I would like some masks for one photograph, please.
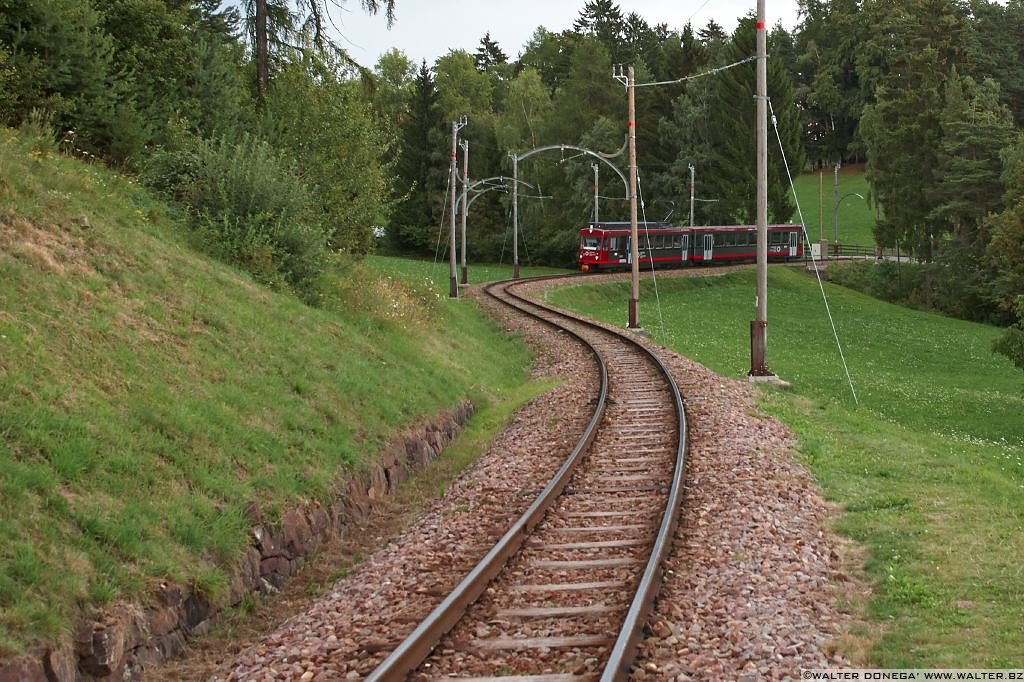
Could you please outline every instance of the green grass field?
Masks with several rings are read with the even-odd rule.
[[[400,266],[383,259],[350,264],[327,284],[324,306],[311,309],[293,297],[257,286],[247,275],[194,253],[166,206],[121,175],[56,154],[10,130],[0,129],[0,491],[0,655],[69,631],[79,610],[139,595],[163,578],[194,585],[215,599],[223,593],[237,554],[249,541],[244,505],[256,499],[270,518],[295,503],[328,497],[344,473],[360,468],[399,429],[470,397],[482,408],[526,399],[530,353],[518,340],[506,336],[471,303],[447,300],[437,286],[417,275],[419,264]]]
[[[869,189],[862,166],[851,166],[840,170],[839,177],[838,194],[834,193],[834,176],[831,169],[825,171],[822,178],[821,215],[819,211],[819,173],[802,174],[794,179],[797,196],[811,242],[818,242],[822,236],[831,243],[835,238],[837,217],[839,243],[866,246],[875,245],[872,230],[875,220],[875,212],[866,200],[848,194],[857,193],[864,197],[869,197]],[[838,211],[834,211],[836,198],[841,199]],[[798,222],[800,217],[794,215],[794,220]]]
[[[842,287],[826,286],[860,405],[854,404],[815,280],[797,269],[771,268],[769,283],[769,365],[793,386],[791,390],[765,389],[760,405],[790,425],[800,437],[800,451],[829,498],[846,508],[834,528],[865,546],[869,554],[863,569],[874,592],[866,608],[867,625],[853,634],[869,643],[864,652],[849,651],[861,663],[883,667],[1022,667],[1024,661],[1024,497],[1024,374],[989,349],[997,329],[885,304]],[[649,278],[644,278],[639,319],[658,341],[727,376],[742,377],[749,368],[749,321],[754,317],[754,270],[724,276],[658,280],[661,318]],[[629,283],[568,287],[549,294],[552,302],[610,322],[623,323]]]
[[[366,260],[374,269],[386,275],[401,277],[411,280],[429,280],[439,293],[446,297],[449,293],[450,270],[448,261],[415,260],[407,258],[383,256],[369,256]],[[503,264],[478,264],[467,262],[468,281],[470,285],[511,279],[513,275],[512,265]],[[520,273],[521,278],[534,277],[555,274],[566,274],[572,271],[562,269],[531,266],[521,266]]]

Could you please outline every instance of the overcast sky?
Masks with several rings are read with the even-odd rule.
[[[357,61],[372,67],[380,54],[393,47],[399,48],[415,62],[426,59],[429,64],[452,48],[463,48],[472,54],[487,31],[510,58],[515,59],[538,26],[557,32],[569,28],[585,4],[585,0],[396,0],[396,23],[389,32],[383,15],[369,16],[361,9],[358,0],[347,0],[344,9],[331,12],[343,35],[339,41]],[[756,0],[635,0],[617,2],[623,13],[636,12],[650,24],[665,23],[672,29],[680,29],[690,20],[698,29],[713,18],[729,32],[733,30],[739,17],[756,9]],[[790,30],[797,23],[797,0],[771,0],[766,3],[766,16],[769,27],[780,21]]]

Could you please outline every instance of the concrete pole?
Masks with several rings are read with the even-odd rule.
[[[596,225],[599,221],[599,165],[595,163],[591,165],[594,173],[594,216],[593,221]]]
[[[824,217],[823,210],[823,171],[819,170],[819,243],[823,242],[823,221]],[[823,253],[821,257],[825,257]]]
[[[833,201],[834,209],[834,244],[838,246],[838,223],[837,214],[839,198],[839,182],[838,175],[841,165],[841,164],[837,162],[834,167]]]
[[[751,324],[751,376],[767,376],[771,374],[766,364],[767,344],[767,167],[767,62],[765,8],[765,0],[757,0],[756,40],[757,54],[756,113],[756,144],[757,174],[756,210],[757,250],[757,317]]]
[[[628,328],[633,329],[638,329],[639,273],[638,225],[636,142],[634,67],[630,66],[627,73],[628,113],[629,167],[630,202],[630,227],[631,243],[630,247],[632,276],[631,295],[629,305]]]
[[[469,181],[468,176],[469,150],[469,142],[466,140],[461,142],[463,153],[463,171],[461,227],[461,248],[460,252],[461,266],[461,284],[468,284],[468,277],[466,249],[466,232],[468,207],[467,198]]]
[[[695,186],[695,167],[693,164],[689,164],[690,178],[690,201],[689,222],[689,226],[693,228],[695,219],[694,208]]]
[[[518,157],[514,154],[510,153],[513,160],[513,279],[518,280],[520,277],[520,269],[518,251]]]
[[[457,122],[453,122],[451,126],[450,180],[451,192],[450,226],[449,235],[450,286],[450,299],[458,299],[458,288],[456,270],[456,207],[457,167],[456,161],[457,155],[457,136],[459,127]]]

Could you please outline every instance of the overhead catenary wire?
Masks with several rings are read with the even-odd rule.
[[[835,341],[855,405],[860,405],[855,389],[835,323],[824,287],[820,271],[817,264],[817,260],[812,256],[811,260]],[[778,128],[777,120],[770,99],[768,99],[771,120],[776,136],[798,213],[805,244],[810,248],[810,239],[808,235],[806,225],[784,148]]]
[[[645,235],[647,243],[647,250],[651,260],[651,270],[659,321],[659,330],[663,332],[665,328],[660,301],[660,298],[655,271],[654,255],[651,246],[650,235],[650,231],[647,225],[647,221],[639,170],[638,168],[637,173],[637,190],[639,198],[639,204],[645,227]]]
[[[435,247],[435,253],[434,262],[435,270],[439,260],[439,253],[443,256],[447,251],[447,246],[444,252],[440,252],[440,246],[444,229],[445,209],[448,205],[448,199],[451,188],[451,180],[449,175],[447,181],[446,188],[441,209],[441,219],[439,225],[438,236],[437,243]]]
[[[710,0],[705,0],[689,17],[683,24],[684,26],[690,23],[695,16],[706,6],[709,4]]]
[[[723,66],[717,67],[701,73],[687,76],[672,80],[643,83],[634,83],[633,87],[636,88],[666,85],[677,84],[716,74],[729,69],[757,60],[757,56],[751,56]]]
[[[511,206],[506,213],[506,230],[505,230],[499,257],[499,264],[504,264],[504,255],[508,240],[508,235],[511,228],[512,218],[512,211]],[[544,200],[551,199],[554,197],[541,194],[536,195],[526,195],[522,198]],[[529,259],[529,254],[527,249],[527,259]],[[525,240],[524,242],[524,248],[526,248]]]

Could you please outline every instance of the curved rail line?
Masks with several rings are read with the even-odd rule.
[[[674,437],[675,450],[671,465],[670,484],[620,489],[653,491],[655,497],[664,493],[664,504],[653,542],[644,541],[651,549],[620,626],[603,667],[600,679],[607,682],[626,679],[660,584],[662,562],[669,551],[681,503],[686,447],[686,418],[681,394],[669,370],[656,355],[625,333],[530,300],[509,290],[515,285],[554,277],[501,282],[487,286],[486,293],[523,313],[572,335],[591,350],[600,371],[600,388],[592,418],[566,460],[531,505],[476,566],[400,645],[365,679],[369,682],[401,681],[418,668],[520,550],[551,508],[577,491],[566,489],[594,442],[610,401],[608,365],[604,356],[618,354],[616,365],[648,363],[664,381],[677,427]],[[540,617],[557,611],[567,618],[610,612],[610,608],[596,606],[561,609],[506,609],[520,615]],[[658,419],[655,405],[660,399],[651,393],[633,401],[639,406],[632,410],[648,414],[647,435],[664,426],[650,421]],[[548,548],[588,549],[639,545],[636,539],[585,543],[549,544]],[[638,563],[625,558],[600,561],[546,561],[541,564],[560,567],[591,566],[620,566]],[[598,679],[594,676],[528,674],[507,679],[532,680],[575,680]],[[639,458],[631,473],[642,473],[613,480],[628,482],[651,477]],[[583,646],[603,643],[603,637],[561,638],[571,646],[578,642]],[[593,533],[609,527],[560,528],[562,532]],[[544,646],[559,638],[539,638],[534,646]],[[618,435],[628,441],[620,445],[628,454],[629,438],[643,436]],[[638,350],[643,360],[626,359],[624,346],[635,358]],[[642,525],[614,526],[620,531]],[[598,515],[611,516],[616,512],[594,512]],[[645,431],[644,426],[627,431]],[[613,583],[591,583],[599,586]]]

